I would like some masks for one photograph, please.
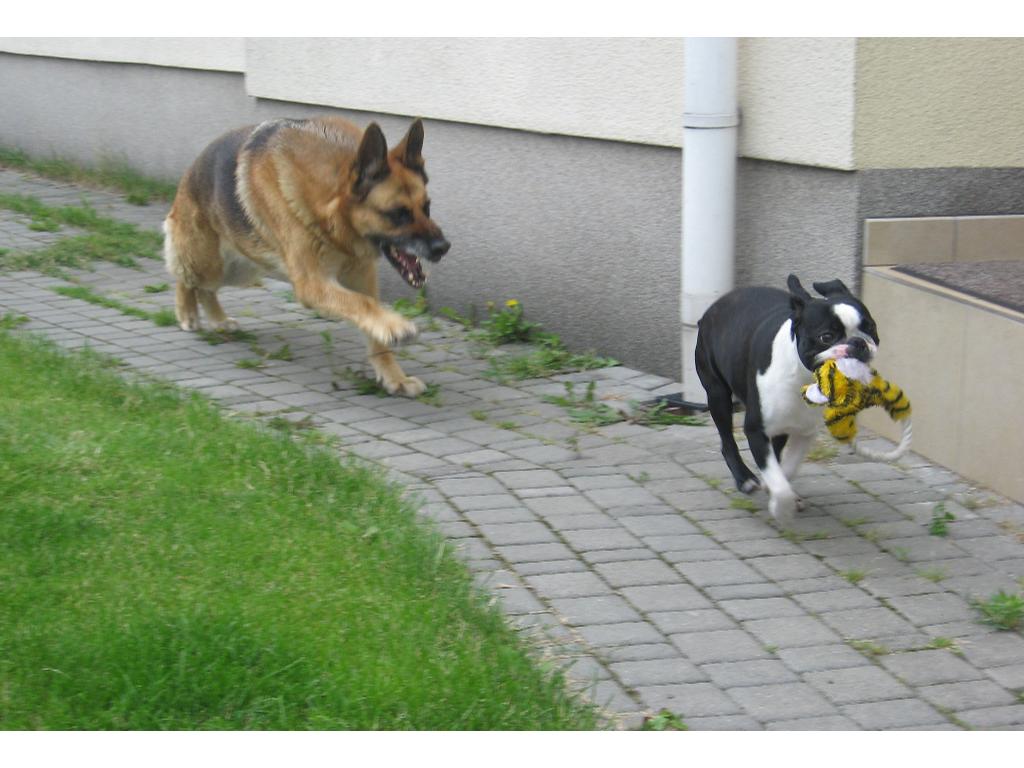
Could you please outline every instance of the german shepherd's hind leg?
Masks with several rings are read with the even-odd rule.
[[[200,303],[216,327],[224,328],[230,324],[214,293],[220,287],[224,272],[224,263],[219,251],[220,238],[210,227],[204,216],[197,211],[193,202],[179,191],[171,211],[164,222],[164,256],[167,272],[177,280],[175,310],[179,326],[186,331],[195,331],[201,328],[198,307]]]
[[[215,290],[205,289],[197,289],[196,293],[206,315],[217,330],[231,332],[239,329],[239,324],[234,318],[227,315],[219,301]]]
[[[197,301],[197,290],[186,286],[180,277],[176,283],[175,312],[180,329],[187,331],[196,331],[200,329],[199,315]]]

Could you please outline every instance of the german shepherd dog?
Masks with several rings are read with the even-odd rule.
[[[417,334],[415,324],[379,303],[377,260],[382,254],[412,288],[420,288],[426,279],[421,259],[437,262],[451,247],[431,217],[422,153],[423,125],[417,118],[402,141],[389,152],[382,130],[373,122],[364,131],[342,118],[324,117],[305,120],[279,119],[231,131],[209,144],[183,176],[164,226],[167,271],[176,278],[176,316],[182,330],[193,331],[200,327],[198,305],[202,306],[209,321],[220,330],[237,330],[238,322],[226,315],[216,295],[221,286],[250,286],[264,274],[291,282],[297,301],[327,317],[350,320],[366,335],[370,362],[378,379],[389,393],[415,397],[425,390],[424,382],[403,372],[390,347]]]

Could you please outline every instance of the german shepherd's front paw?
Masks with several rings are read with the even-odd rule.
[[[361,329],[373,340],[388,346],[416,337],[418,331],[417,325],[409,320],[394,312],[384,310],[378,315],[362,324]]]
[[[424,382],[416,377],[404,376],[400,379],[382,380],[381,384],[389,394],[403,396],[413,398],[417,397],[426,390],[426,386]]]

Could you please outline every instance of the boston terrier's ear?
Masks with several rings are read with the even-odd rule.
[[[790,274],[788,278],[787,283],[790,293],[790,301],[791,307],[797,314],[801,313],[805,304],[813,299],[811,295],[804,289],[796,275]]]
[[[827,282],[816,282],[812,284],[814,289],[820,294],[825,297],[833,295],[849,295],[850,291],[841,280],[837,279]]]

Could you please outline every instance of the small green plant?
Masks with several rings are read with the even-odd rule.
[[[503,420],[505,421],[500,421],[495,424],[497,428],[505,430],[513,430],[517,429],[519,425],[515,421]]]
[[[169,283],[160,283],[158,284],[152,284],[143,286],[143,290],[147,293],[158,293],[167,291],[169,288]]]
[[[286,342],[277,350],[267,355],[267,359],[271,359],[285,361],[289,361],[293,360],[293,356],[289,346]]]
[[[959,655],[963,654],[961,650],[954,639],[940,636],[932,639],[925,647],[927,649],[946,649],[955,654]]]
[[[864,517],[856,517],[854,518],[841,518],[840,522],[848,527],[853,528],[863,525],[871,521],[870,518]]]
[[[933,569],[924,569],[918,572],[918,576],[934,583],[938,583],[949,577],[948,576],[947,572],[940,568]]]
[[[488,317],[481,322],[478,337],[493,345],[499,345],[518,342],[528,342],[534,339],[541,326],[525,320],[523,306],[517,299],[509,299],[501,309],[496,311],[494,302],[487,302]]]
[[[0,329],[12,329],[29,322],[30,318],[23,315],[18,315],[11,313],[5,313],[0,318]]]
[[[910,553],[908,549],[904,547],[894,547],[891,552],[896,559],[901,562],[905,562],[909,561]]]
[[[420,402],[437,407],[441,407],[442,403],[440,394],[441,388],[439,384],[434,383],[427,385],[424,391],[416,399]]]
[[[125,195],[128,202],[137,205],[145,205],[155,199],[170,202],[175,195],[177,184],[147,177],[130,167],[126,162],[108,158],[95,167],[84,166],[74,161],[59,157],[43,158],[34,158],[19,150],[0,147],[0,166],[26,171],[57,180],[67,181],[120,191]]]
[[[430,310],[426,296],[425,288],[421,288],[415,299],[410,299],[403,297],[394,301],[392,305],[395,310],[404,316],[411,319],[427,314]]]
[[[344,378],[350,381],[354,386],[357,393],[361,395],[374,395],[378,397],[390,397],[384,386],[374,378],[368,376],[361,371],[349,367],[338,373]]]
[[[666,709],[662,709],[657,714],[645,717],[640,730],[647,731],[687,731],[688,727],[679,716]]]
[[[956,519],[954,514],[946,510],[944,502],[939,502],[934,508],[929,529],[931,535],[944,537],[948,535],[948,523]]]
[[[701,426],[706,422],[703,418],[687,414],[673,413],[668,402],[662,401],[650,407],[635,409],[631,418],[632,423],[648,426],[668,426],[672,425]]]
[[[73,286],[58,286],[53,289],[56,293],[72,298],[85,301],[103,307],[116,310],[126,315],[148,320],[162,327],[173,325],[177,322],[173,311],[165,309],[152,312],[135,307],[114,299],[100,295],[86,286],[75,285]]]
[[[730,501],[730,508],[752,512],[757,512],[759,508],[758,504],[751,499],[744,496],[733,496]]]
[[[852,569],[838,574],[852,584],[858,584],[867,576],[866,572],[860,570]]]
[[[245,358],[236,361],[235,365],[240,368],[247,369],[258,369],[264,367],[264,361],[259,359],[251,358]]]
[[[616,360],[587,353],[573,353],[566,349],[558,336],[554,334],[541,333],[536,335],[533,349],[524,355],[491,355],[488,359],[490,368],[484,375],[500,381],[510,378],[518,380],[534,378],[544,378],[564,373],[608,367],[619,364]]]
[[[465,328],[473,328],[475,324],[474,320],[470,317],[466,317],[461,315],[453,309],[449,307],[442,307],[437,311],[440,315],[461,325]]]
[[[469,411],[469,415],[474,419],[480,421],[486,421],[488,417],[486,413],[482,411],[478,410]]]
[[[1024,599],[1018,595],[1012,595],[1001,590],[987,600],[979,600],[974,603],[984,616],[982,622],[1007,630],[1013,630],[1020,626],[1024,613]]]
[[[212,346],[216,346],[228,342],[243,342],[251,345],[257,342],[258,339],[256,335],[250,332],[239,329],[233,330],[224,330],[216,329],[212,330],[202,329],[197,332],[198,336]]]
[[[870,640],[849,640],[848,643],[852,648],[866,655],[871,656],[887,655],[892,652],[889,648],[883,645],[874,642]]]
[[[63,267],[81,268],[96,260],[103,260],[123,266],[137,267],[137,258],[157,258],[163,240],[159,233],[141,229],[131,224],[100,216],[90,205],[51,207],[30,196],[11,194],[0,194],[0,207],[29,217],[36,229],[53,230],[64,225],[84,230],[84,234],[65,237],[45,247],[23,252],[8,252],[0,260],[0,269],[30,269],[58,275]]]
[[[595,382],[589,382],[584,397],[579,397],[575,392],[575,386],[573,382],[564,382],[566,395],[562,396],[549,395],[543,398],[546,402],[563,407],[571,420],[580,423],[593,427],[607,426],[624,420],[624,416],[618,411],[605,403],[596,401],[595,392],[596,386]]]

